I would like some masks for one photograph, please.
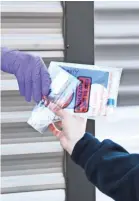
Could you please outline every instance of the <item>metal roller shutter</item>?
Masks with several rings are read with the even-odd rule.
[[[139,120],[139,2],[135,1],[125,2],[118,2],[114,1],[110,2],[105,1],[105,2],[99,1],[101,2],[95,2],[95,63],[98,65],[102,65],[116,67],[122,67],[123,70],[119,92],[118,103],[118,107],[108,121],[100,120],[96,122],[96,134],[99,139],[102,140],[106,138],[109,138],[122,145],[131,153],[139,153],[139,128],[138,124]],[[98,190],[96,192],[96,201],[113,201]]]
[[[123,71],[119,93],[119,98],[118,105],[120,106],[135,105],[139,105],[139,3],[134,1],[125,3],[126,2],[115,2],[117,1],[110,2],[104,1],[106,2],[95,2],[95,46],[96,44],[95,51],[95,60],[96,64],[117,67],[121,67],[124,69]]]
[[[1,180],[2,188],[2,201],[33,200],[38,200],[65,201],[65,181],[63,173],[63,157],[64,155],[63,150],[56,138],[49,132],[47,132],[42,136],[29,126],[26,122],[35,103],[26,103],[24,99],[19,95],[17,83],[13,75],[10,75],[2,72],[1,102],[2,104],[1,124],[2,130],[2,144],[1,148],[2,156],[2,176]],[[62,61],[63,59],[64,42],[63,41],[62,28],[63,10],[60,2],[36,1],[37,2],[11,1],[2,1],[2,45],[10,48],[17,49],[36,55],[41,55],[47,66],[51,60],[55,60]]]

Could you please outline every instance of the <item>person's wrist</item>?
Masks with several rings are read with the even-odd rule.
[[[67,151],[71,156],[72,154],[72,153],[74,149],[74,148],[79,141],[81,140],[84,135],[84,132],[82,135],[77,138],[74,139],[68,144]]]

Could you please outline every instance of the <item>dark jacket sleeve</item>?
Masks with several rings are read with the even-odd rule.
[[[86,133],[81,140],[77,142],[75,146],[71,157],[74,161],[76,163],[82,167],[85,171],[88,178],[91,182],[93,184],[101,191],[112,198],[117,201],[139,201],[139,154],[129,154],[124,148],[110,140],[104,140],[102,143],[90,134]]]

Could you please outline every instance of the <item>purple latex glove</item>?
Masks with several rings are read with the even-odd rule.
[[[6,48],[2,48],[1,51],[1,67],[2,71],[13,74],[16,76],[18,83],[21,96],[25,96],[26,101],[30,102],[33,95],[35,102],[39,102],[41,100],[42,96],[47,96],[49,89],[51,81],[49,74],[45,65],[43,61],[39,56],[35,56],[18,51],[14,50],[10,50]]]

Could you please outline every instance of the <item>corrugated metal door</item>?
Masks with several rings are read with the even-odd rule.
[[[104,1],[106,2],[95,2],[95,46],[96,44],[95,53],[95,63],[101,65],[112,66],[116,67],[120,67],[124,68],[122,76],[120,89],[119,94],[119,100],[118,102],[119,106],[134,105],[139,105],[139,3],[134,1],[128,2],[115,2],[117,1],[110,2]]]
[[[32,103],[29,104],[19,95],[17,83],[14,76],[2,72],[2,90],[1,94],[2,106],[2,144],[1,148],[2,156],[2,194],[2,201],[24,201],[39,200],[44,201],[48,200],[55,201],[65,201],[65,182],[63,174],[63,150],[57,140],[52,134],[48,132],[43,136],[42,136],[29,126],[26,123],[34,104]],[[44,60],[47,66],[51,60],[56,60],[60,61],[63,60],[63,50],[64,48],[62,32],[62,26],[63,10],[60,2],[54,2],[40,1],[36,2],[10,1],[2,1],[2,45],[11,48],[16,48],[23,51],[29,52],[32,54],[40,55]]]
[[[139,152],[139,128],[138,124],[139,120],[139,2],[135,1],[124,2],[120,1],[119,2],[113,1],[111,2],[103,1],[96,2],[95,3],[95,63],[103,66],[122,67],[123,69],[120,88],[119,90],[118,105],[119,106],[109,121],[96,121],[96,136],[100,139],[110,138],[124,146],[128,151],[136,153]],[[112,200],[98,191],[97,190],[96,197],[96,201],[107,201]]]

